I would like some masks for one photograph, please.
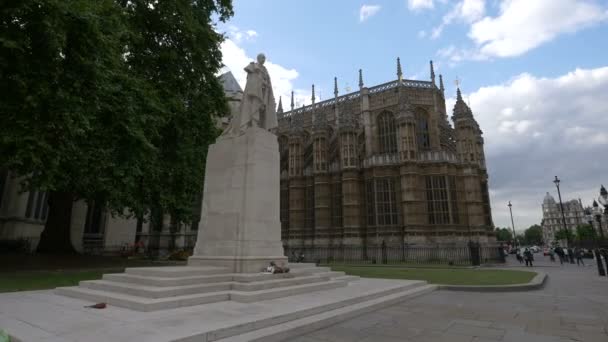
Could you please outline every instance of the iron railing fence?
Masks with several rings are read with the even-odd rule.
[[[376,246],[326,246],[304,247],[284,247],[285,253],[290,262],[303,262],[345,264],[434,264],[457,265],[462,266],[504,262],[504,256],[498,246],[481,246],[474,244],[470,246],[388,246],[384,245]]]

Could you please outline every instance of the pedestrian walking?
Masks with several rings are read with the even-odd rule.
[[[518,248],[516,251],[516,257],[520,264],[524,263],[523,262],[523,258],[521,249]]]
[[[585,266],[584,264],[583,257],[583,250],[577,247],[576,249],[575,247],[575,253],[577,265],[580,266],[580,265]]]
[[[563,264],[565,257],[565,253],[561,246],[557,245],[555,249],[555,252],[558,256],[560,261],[560,265],[564,265]]]
[[[553,248],[550,248],[549,251],[550,260],[551,262],[555,262],[555,252]]]
[[[567,248],[568,256],[571,264],[574,264],[574,260],[575,256],[573,251],[571,247]]]
[[[526,266],[527,267],[532,267],[533,265],[533,254],[527,247],[524,252],[524,258]]]

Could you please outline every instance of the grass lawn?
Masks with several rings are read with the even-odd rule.
[[[57,287],[77,285],[79,281],[84,280],[100,279],[104,273],[120,273],[127,267],[164,266],[169,265],[184,265],[186,262],[166,261],[159,261],[143,259],[131,259],[119,257],[109,257],[74,255],[61,256],[43,255],[0,255],[0,292],[9,292],[35,290],[52,289]]]
[[[29,271],[9,273],[0,273],[0,292],[10,292],[48,289],[52,289],[57,287],[77,285],[81,280],[85,280],[100,279],[103,273],[109,272],[102,270],[86,270],[82,271]],[[113,270],[119,272],[122,270]]]
[[[333,271],[343,271],[351,275],[357,275],[362,277],[373,278],[423,280],[434,284],[457,285],[499,285],[527,283],[537,274],[533,272],[508,270],[501,270],[457,269],[426,269],[420,268],[412,269],[395,267],[351,266],[334,265],[336,266],[331,266]]]

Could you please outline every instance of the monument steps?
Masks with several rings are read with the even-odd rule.
[[[81,281],[78,286],[90,289],[104,291],[149,298],[159,298],[201,293],[217,292],[222,291],[226,291],[231,290],[232,282],[221,282],[205,284],[160,287],[154,286],[140,285],[102,280],[93,280],[91,281]]]
[[[247,291],[231,291],[230,295],[230,299],[239,302],[249,303],[258,301],[290,296],[317,291],[337,288],[346,286],[349,282],[334,280],[315,283],[290,286],[246,292]]]
[[[291,268],[291,272],[295,274],[310,273],[312,273],[331,272],[331,268],[329,267],[323,267],[312,266],[308,267],[299,267]]]
[[[278,286],[283,286],[298,285],[326,281],[330,280],[330,278],[322,276],[314,275],[304,275],[300,276],[291,278],[276,279],[261,281],[245,283],[234,282],[232,286],[232,290],[243,291],[254,291],[274,288]]]
[[[69,297],[80,299],[93,302],[103,302],[115,306],[143,312],[178,308],[181,307],[212,303],[229,300],[230,296],[229,291],[216,292],[159,298],[147,298],[131,295],[101,290],[97,290],[81,287],[60,287],[55,290],[55,293]]]
[[[242,291],[257,291],[279,287],[328,281],[331,278],[313,275],[311,276],[304,276],[274,279],[252,282],[245,282],[243,283],[231,281],[225,282],[216,282],[191,285],[171,286],[162,286],[164,287],[113,281],[103,280],[98,280],[82,281],[78,284],[82,287],[97,290],[119,293],[148,298],[159,298],[201,293],[205,293],[231,290]],[[341,281],[346,279],[337,279]]]
[[[199,267],[187,266],[163,266],[159,267],[146,267],[126,268],[124,273],[132,275],[167,277],[176,277],[204,275],[215,275],[231,273],[229,269],[223,267],[203,266]]]
[[[145,276],[122,273],[115,273],[113,274],[104,274],[102,279],[111,281],[153,286],[174,286],[191,285],[203,283],[222,282],[233,281],[233,274],[226,274],[202,276],[193,276],[172,278],[152,276]]]
[[[336,280],[340,280],[349,282],[359,280],[360,278],[359,276],[345,275],[343,276],[333,277],[330,279]]]
[[[353,304],[297,319],[285,322],[285,324],[273,325],[246,333],[216,340],[210,339],[207,341],[226,342],[280,342],[307,333],[324,328],[380,308],[396,304],[403,301],[428,293],[436,289],[437,285],[427,285],[405,290]],[[179,342],[195,341],[195,339],[180,339]]]
[[[55,290],[57,294],[80,299],[96,302],[104,302],[108,304],[116,306],[144,312],[190,306],[230,300],[247,303],[289,296],[316,291],[331,289],[346,286],[347,281],[323,281],[304,284],[279,287],[254,291],[223,291],[191,294],[159,298],[148,298],[140,296],[88,288],[86,287],[60,287]]]
[[[277,316],[268,317],[242,324],[238,324],[172,340],[174,342],[215,341],[219,342],[270,341],[280,341],[301,334],[319,329],[362,314],[376,310],[382,307],[393,305],[408,299],[434,291],[438,286],[430,285],[423,281],[411,281],[407,284],[361,292],[335,300],[331,300],[324,304],[307,309],[291,311]]]
[[[191,285],[203,283],[235,281],[242,282],[251,282],[272,279],[277,279],[292,278],[296,276],[294,273],[268,274],[264,273],[242,274],[224,273],[216,275],[186,276],[173,277],[169,276],[159,277],[161,276],[147,275],[144,271],[141,275],[122,273],[104,274],[102,279],[110,281],[130,283],[153,286],[170,286]],[[310,271],[297,273],[298,276],[314,274],[316,272]]]

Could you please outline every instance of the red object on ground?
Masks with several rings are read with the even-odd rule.
[[[106,308],[106,303],[99,303],[89,306],[85,306],[89,308],[102,309]]]

